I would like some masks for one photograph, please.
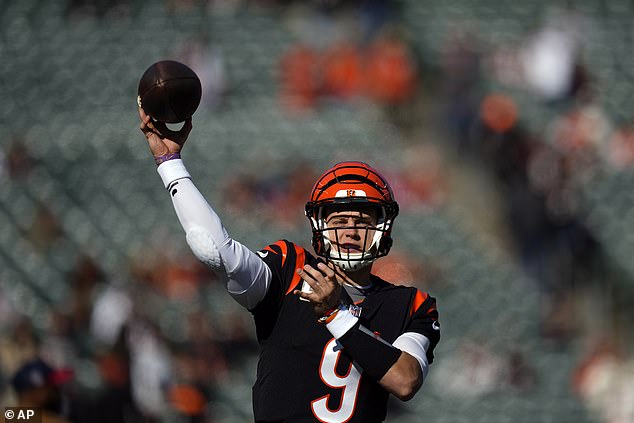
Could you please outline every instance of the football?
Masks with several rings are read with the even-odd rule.
[[[157,121],[165,123],[177,123],[182,122],[191,117],[198,107],[201,99],[202,91],[201,83],[195,72],[183,63],[171,60],[164,60],[152,64],[144,73],[139,81],[137,103],[147,114]]]

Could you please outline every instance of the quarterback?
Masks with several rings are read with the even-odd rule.
[[[255,422],[327,422],[331,423],[382,422],[386,418],[388,398],[390,394],[404,401],[411,399],[422,386],[434,357],[433,352],[441,336],[435,298],[415,288],[395,285],[372,274],[373,262],[389,253],[392,243],[392,228],[399,209],[388,182],[372,167],[362,162],[350,161],[337,164],[325,172],[317,181],[308,199],[305,210],[311,228],[313,253],[290,241],[279,240],[257,251],[252,251],[230,236],[215,211],[197,189],[180,156],[181,151],[192,129],[191,118],[176,132],[153,120],[139,107],[140,128],[146,138],[164,186],[168,191],[192,252],[224,279],[229,295],[253,315],[260,350],[256,381],[253,387],[253,409]]]

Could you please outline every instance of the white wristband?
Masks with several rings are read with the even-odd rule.
[[[326,327],[335,338],[338,339],[346,333],[357,323],[359,319],[351,313],[349,309],[339,310],[333,320],[326,324]]]
[[[174,160],[169,160],[162,163],[156,168],[162,180],[165,187],[166,188],[173,182],[179,179],[188,178],[192,179],[184,164],[182,159],[172,159]]]

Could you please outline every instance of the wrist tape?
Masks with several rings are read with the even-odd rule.
[[[158,166],[164,162],[170,160],[181,159],[181,157],[180,153],[168,153],[168,154],[160,156],[154,157],[155,163]]]
[[[180,159],[174,159],[163,162],[156,168],[164,184],[165,188],[169,187],[171,183],[179,179],[187,178],[191,178],[182,160]]]
[[[347,310],[343,311],[339,311],[333,321],[326,325],[330,329],[331,325],[344,321],[349,328],[344,334],[331,332],[340,342],[356,363],[362,368],[364,372],[374,380],[379,381],[399,358],[402,351],[394,347],[384,340],[366,328],[360,325],[357,318],[351,315],[350,311]]]

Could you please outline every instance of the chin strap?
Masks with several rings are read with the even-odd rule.
[[[335,258],[330,255],[330,260],[336,264],[340,268],[344,271],[356,271],[372,264],[376,260],[375,258],[363,260],[356,260]]]

